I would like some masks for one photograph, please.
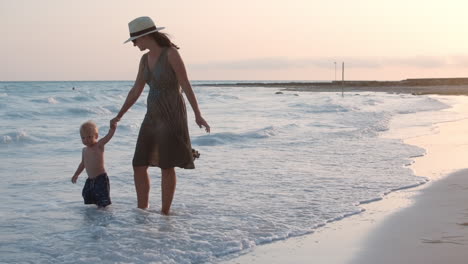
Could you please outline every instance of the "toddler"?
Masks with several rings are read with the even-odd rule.
[[[98,129],[95,123],[91,121],[88,121],[80,126],[80,133],[82,142],[85,146],[82,151],[82,159],[75,173],[71,179],[72,183],[76,183],[78,177],[85,168],[88,176],[82,192],[83,199],[85,204],[95,204],[99,207],[105,207],[111,204],[109,180],[104,165],[104,147],[106,143],[108,143],[115,133],[116,127],[115,123],[110,123],[110,128],[107,135],[98,140]]]

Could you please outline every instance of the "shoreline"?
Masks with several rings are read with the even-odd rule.
[[[434,221],[427,225],[425,220],[416,216],[423,215],[432,219],[444,220],[445,214],[449,214],[446,219],[452,219],[455,211],[465,212],[466,221],[460,218],[459,222],[468,222],[468,213],[460,199],[464,197],[461,189],[448,195],[441,191],[455,185],[468,187],[468,170],[461,170],[467,167],[463,159],[453,157],[468,157],[468,139],[463,138],[468,132],[468,97],[455,96],[450,108],[442,110],[460,114],[460,118],[454,121],[437,123],[425,128],[430,133],[401,130],[395,130],[384,137],[401,138],[407,144],[419,146],[426,150],[426,155],[414,158],[411,167],[416,175],[425,176],[431,180],[427,183],[413,188],[396,191],[384,196],[382,200],[360,205],[365,211],[363,213],[351,216],[340,221],[330,223],[311,234],[259,246],[252,251],[224,263],[315,263],[338,264],[405,263],[431,263],[425,255],[431,256],[432,250],[439,250],[438,254],[445,257],[445,263],[466,263],[468,239],[468,227],[460,225],[440,226],[440,222]],[[464,234],[448,236],[457,239],[432,238],[430,230],[447,228],[449,233],[455,229],[460,233],[460,226]],[[451,202],[455,204],[450,212],[444,207],[437,208],[428,207],[428,201],[434,201],[438,196],[441,204]],[[397,232],[409,223],[421,228],[406,229],[404,233]],[[401,238],[387,239],[396,233],[400,234]],[[408,245],[407,240],[415,242]],[[400,247],[393,245],[400,242]],[[401,261],[406,259],[412,262]],[[427,233],[426,239],[422,237]],[[396,257],[401,258],[395,262]],[[447,252],[454,256],[450,257]]]
[[[414,204],[396,212],[383,219],[363,240],[362,247],[347,264],[363,264],[380,263],[384,264],[405,263],[419,264],[438,263],[463,264],[467,262],[468,254],[468,220],[467,209],[464,205],[467,197],[466,192],[468,185],[468,168],[454,172],[440,180],[435,181],[414,196]]]

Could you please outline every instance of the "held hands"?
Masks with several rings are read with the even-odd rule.
[[[111,124],[114,123],[116,124],[122,119],[118,116],[117,116],[112,119],[111,120]]]
[[[115,118],[111,120],[110,123],[110,128],[114,130],[117,128],[117,122],[119,121],[114,121]]]
[[[120,120],[121,118],[117,116],[115,117],[112,119],[111,119],[110,123],[110,127],[114,129],[116,128],[117,124]]]
[[[204,117],[198,116],[196,118],[196,122],[197,124],[200,128],[205,127],[205,131],[208,133],[210,133],[210,127],[207,122],[202,118]]]

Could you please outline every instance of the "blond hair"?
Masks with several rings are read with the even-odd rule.
[[[85,132],[98,132],[98,128],[96,124],[92,121],[91,120],[87,121],[80,126],[80,134],[84,133]]]

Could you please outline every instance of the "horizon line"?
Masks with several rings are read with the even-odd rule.
[[[343,80],[316,80],[294,79],[283,79],[279,80],[265,79],[206,79],[202,80],[189,80],[191,81],[200,82],[207,81],[211,82],[216,81],[224,81],[228,82],[241,81],[248,81],[269,82],[284,82],[286,81],[293,82],[340,82]],[[135,80],[0,80],[0,84],[2,82],[113,82],[111,81],[117,82],[121,81],[122,82],[132,82]],[[368,79],[358,79],[354,80],[350,79],[344,80],[345,82],[354,81],[397,81],[410,80],[433,79],[468,79],[468,77],[427,77],[423,78],[415,78],[393,79],[394,80],[388,79],[384,80]]]

